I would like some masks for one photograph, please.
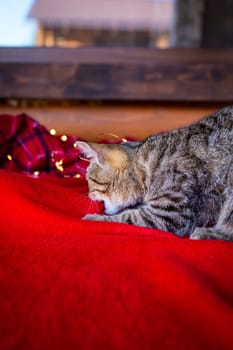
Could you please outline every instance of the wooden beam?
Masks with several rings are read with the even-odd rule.
[[[158,101],[215,102],[233,102],[233,49],[168,49],[164,50],[135,48],[124,49],[120,48],[81,48],[75,49],[53,48],[0,48],[0,98],[58,99],[83,100],[143,101]]]
[[[155,133],[185,126],[223,107],[221,104],[199,106],[191,104],[186,105],[182,104],[181,105],[155,104],[157,105],[147,104],[142,105],[126,104],[122,105],[116,104],[98,106],[94,104],[89,105],[85,104],[78,106],[61,106],[27,107],[23,106],[14,108],[6,105],[0,105],[0,115],[5,113],[14,115],[22,113],[26,113],[48,128],[55,128],[58,134],[63,134],[76,135],[84,139],[95,141],[106,139],[117,140],[110,134],[114,134],[120,138],[130,136],[139,139],[143,139],[148,136]]]

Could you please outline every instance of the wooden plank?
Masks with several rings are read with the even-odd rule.
[[[204,49],[169,49],[165,50],[134,48],[127,49],[117,48],[91,48],[71,49],[55,48],[51,49],[45,48],[0,48],[0,98],[72,99],[77,100],[154,101],[196,101],[233,102],[233,49],[218,50]]]
[[[65,134],[76,135],[84,139],[95,141],[103,139],[110,139],[117,140],[109,134],[114,134],[121,138],[131,136],[137,139],[143,139],[152,134],[163,131],[169,130],[187,125],[223,107],[219,104],[209,106],[185,105],[171,105],[163,104],[153,105],[149,104],[141,105],[126,105],[113,104],[100,106],[94,105],[86,105],[63,107],[54,106],[42,107],[22,107],[13,108],[5,105],[0,105],[0,114],[5,113],[13,114],[26,113],[39,121],[48,128],[55,128],[58,134]]]
[[[189,48],[175,48],[165,49],[143,48],[126,48],[114,47],[114,48],[98,47],[63,48],[59,47],[43,48],[45,47],[24,48],[0,47],[0,63],[32,63],[36,64],[41,63],[62,63],[60,64],[69,63],[86,63],[90,64],[103,63],[136,63],[153,64],[157,62],[162,62],[166,64],[173,63],[184,63],[189,62],[198,63],[202,62],[227,63],[232,63],[232,57],[233,49],[211,49]]]

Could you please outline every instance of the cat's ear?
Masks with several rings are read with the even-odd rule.
[[[99,166],[103,166],[104,162],[103,156],[100,151],[102,145],[94,144],[96,143],[89,143],[81,141],[77,141],[76,143],[75,141],[75,147],[79,148],[81,152],[85,155],[85,157],[99,164]]]
[[[77,141],[75,145],[83,152],[87,158],[89,158],[97,163],[102,167],[106,165],[117,168],[121,168],[125,167],[128,160],[128,157],[126,151],[122,149],[123,148],[119,145],[102,144],[94,143],[88,143],[80,141]]]

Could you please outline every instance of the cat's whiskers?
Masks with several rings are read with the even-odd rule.
[[[80,159],[89,163],[90,161],[90,159],[80,156],[79,155],[79,159]]]
[[[88,198],[89,196],[88,197],[88,192],[84,192],[83,194],[82,192],[82,195]]]
[[[93,208],[97,213],[98,211],[98,206],[96,202],[91,200],[90,200],[87,208],[86,211],[85,215],[90,214],[88,213],[93,212]]]

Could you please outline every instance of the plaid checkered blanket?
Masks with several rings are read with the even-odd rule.
[[[63,135],[53,135],[53,130],[48,130],[43,126],[26,114],[21,114],[16,116],[8,115],[0,115],[0,168],[15,171],[34,176],[52,175],[62,177],[84,177],[85,171],[88,164],[81,156],[80,152],[75,146],[75,141],[80,140],[78,137]]]

